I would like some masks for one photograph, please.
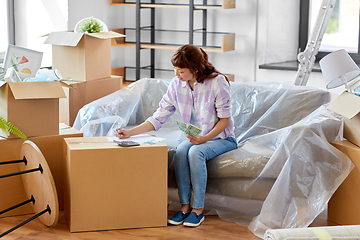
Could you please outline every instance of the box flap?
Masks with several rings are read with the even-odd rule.
[[[77,46],[77,45],[81,39],[83,37],[84,33],[70,32],[51,32],[45,41],[44,44],[60,45],[65,46]]]
[[[61,98],[65,98],[66,96],[64,91],[59,81],[50,81],[48,82],[14,82],[8,83],[11,90],[13,94],[15,99],[34,99]]]
[[[349,93],[345,91],[338,97],[327,106],[327,108],[339,114],[340,114],[349,119],[353,118],[356,115],[360,112],[360,97],[357,96],[351,93]]]
[[[72,88],[76,90],[78,89],[76,88],[70,84],[66,82],[61,80],[60,82],[59,80],[60,83],[63,87]]]
[[[6,81],[0,81],[0,87],[1,87],[7,83]]]
[[[108,39],[122,37],[123,37],[127,36],[116,32],[110,31],[107,32],[92,33],[88,33],[87,35],[95,37],[101,39]]]

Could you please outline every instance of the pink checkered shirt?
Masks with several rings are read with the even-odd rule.
[[[197,122],[198,122],[202,131],[201,135],[206,135],[211,131],[219,120],[219,118],[226,118],[230,117],[230,122],[227,128],[214,139],[219,138],[225,139],[229,137],[234,137],[234,125],[231,113],[231,106],[230,87],[224,76],[219,74],[219,75],[211,79],[207,79],[202,83],[195,82],[194,87],[194,99],[192,96],[191,89],[188,82],[182,82],[176,77],[171,80],[167,91],[159,103],[159,107],[153,115],[147,119],[154,127],[157,131],[177,109],[183,122],[190,124],[191,112],[193,104],[195,109]]]

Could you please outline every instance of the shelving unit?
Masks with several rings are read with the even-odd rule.
[[[136,79],[140,79],[140,72],[142,69],[146,69],[150,70],[150,77],[155,78],[155,70],[165,70],[155,68],[155,49],[177,50],[179,46],[186,44],[194,44],[194,33],[200,33],[202,36],[202,44],[197,46],[204,48],[203,49],[208,52],[227,52],[235,49],[235,33],[211,32],[207,31],[207,9],[228,9],[235,8],[235,0],[222,0],[222,5],[208,5],[207,0],[203,0],[203,4],[194,4],[194,0],[189,0],[189,4],[161,3],[156,3],[156,0],[147,0],[150,2],[144,3],[139,0],[131,2],[124,0],[110,0],[110,5],[117,6],[130,6],[136,8],[136,28],[116,29],[111,30],[117,32],[124,34],[128,31],[135,31],[135,41],[130,42],[123,38],[112,39],[112,46],[125,47],[134,47],[136,50],[136,67],[125,67],[124,72],[124,76],[126,73],[126,68],[135,68],[136,74]],[[187,31],[168,30],[158,29],[155,28],[155,8],[189,8],[189,30]],[[167,32],[183,32],[189,34],[189,39],[187,43],[178,44],[156,43],[155,40],[155,36],[158,31]],[[140,26],[141,8],[151,9],[150,19],[150,25],[144,27]],[[140,67],[140,53],[141,49],[150,49],[150,66]],[[207,36],[210,34],[221,34],[221,42],[220,46],[209,46],[207,43]],[[197,9],[202,11],[202,28],[194,30],[194,13]],[[148,42],[141,41],[141,33],[144,31],[150,31],[150,41]],[[119,70],[114,69],[114,73]],[[229,79],[233,79],[232,75]]]

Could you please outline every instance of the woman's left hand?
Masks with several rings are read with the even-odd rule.
[[[185,136],[189,139],[189,141],[195,145],[201,144],[207,142],[207,138],[205,136],[201,136],[195,137],[188,135]]]

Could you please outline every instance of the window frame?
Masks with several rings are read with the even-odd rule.
[[[6,0],[7,16],[7,21],[8,39],[8,43],[14,45],[15,45],[15,29],[14,10],[14,0]],[[0,62],[4,62],[5,52],[0,52]]]
[[[309,35],[309,18],[310,6],[311,0],[300,0],[300,11],[299,32],[299,42],[298,49],[299,47],[299,52],[303,52],[305,49],[308,41]],[[357,53],[349,53],[349,54],[357,64],[360,64],[360,30],[359,28],[358,41],[358,49]],[[326,55],[330,53],[329,51],[318,51],[318,55],[317,53],[316,58],[316,63]],[[359,14],[359,22],[360,20],[360,12]]]

